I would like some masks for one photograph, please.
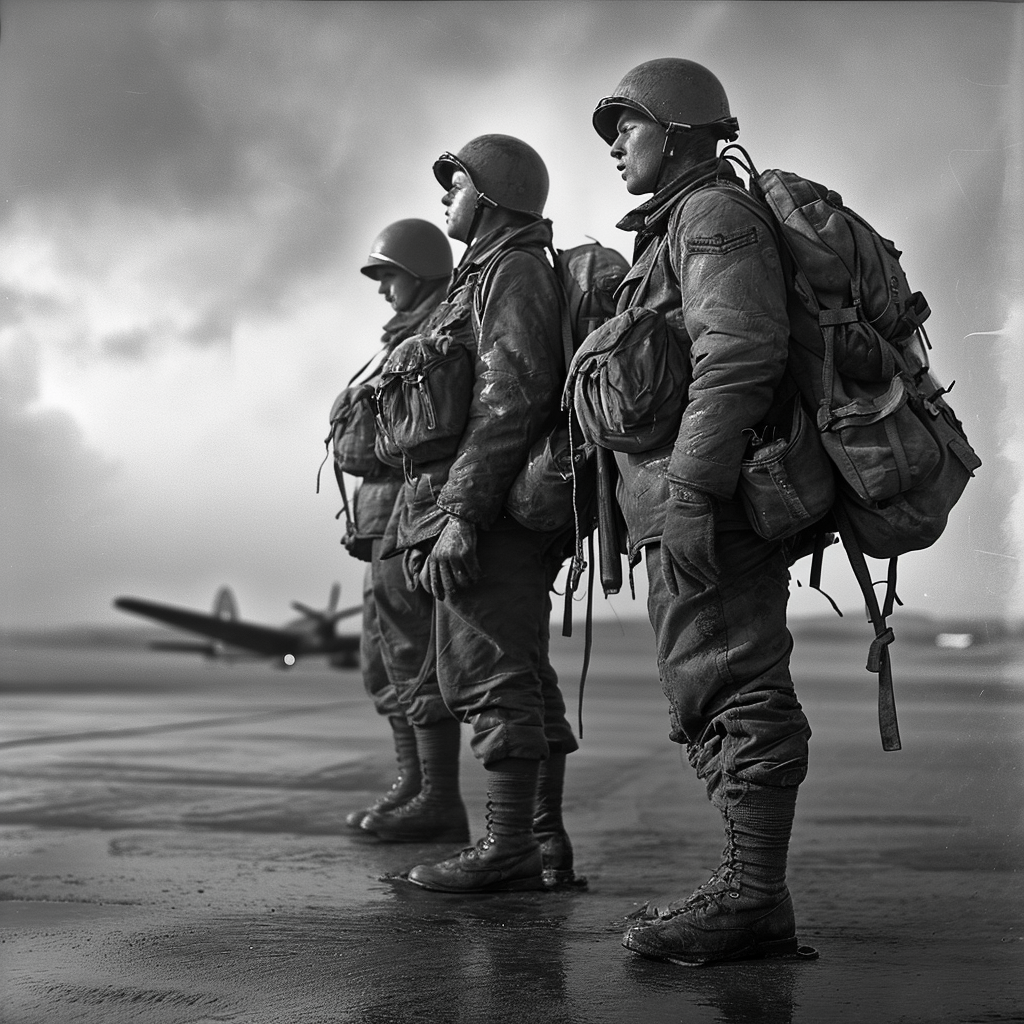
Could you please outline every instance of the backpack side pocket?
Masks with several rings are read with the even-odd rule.
[[[762,441],[755,439],[748,448],[748,457],[740,464],[739,495],[753,529],[765,540],[776,541],[791,537],[821,519],[831,508],[835,498],[834,472],[815,426],[799,399],[795,397],[788,437]]]

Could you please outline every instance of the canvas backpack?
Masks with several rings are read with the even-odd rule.
[[[899,261],[901,253],[827,187],[782,170],[756,171],[745,149],[731,145],[722,153],[748,172],[752,199],[771,212],[786,267],[791,338],[787,371],[816,427],[819,440],[833,467],[836,491],[830,517],[822,520],[814,550],[812,585],[820,583],[821,554],[827,529],[837,529],[862,591],[875,632],[866,667],[879,675],[879,720],[884,750],[900,749],[888,648],[894,637],[886,621],[896,601],[896,557],[934,544],[944,529],[949,514],[981,462],[930,371],[923,323],[931,313],[923,294],[911,290]],[[885,599],[880,607],[864,556],[889,559]],[[728,153],[739,150],[742,160]]]
[[[512,484],[506,500],[506,511],[522,525],[535,530],[557,530],[574,522],[578,532],[592,493],[594,482],[592,459],[593,448],[571,416],[567,416],[533,445],[525,465]],[[553,268],[560,287],[561,329],[565,367],[569,366],[575,352],[585,337],[615,312],[615,291],[628,269],[628,263],[621,254],[595,241],[566,250],[550,250]],[[496,259],[485,272],[478,295],[485,290],[498,263]],[[539,256],[537,249],[523,249]]]
[[[345,517],[345,534],[341,542],[353,556],[368,562],[371,554],[369,543],[359,537],[344,477],[345,475],[364,476],[374,471],[379,463],[376,453],[377,435],[373,380],[378,371],[377,365],[368,373],[371,364],[379,364],[384,358],[382,354],[375,354],[354,373],[347,385],[335,399],[330,410],[328,431],[324,439],[325,455],[318,470],[316,480],[316,494],[320,489],[320,474],[333,449],[333,468],[343,504],[335,518]]]

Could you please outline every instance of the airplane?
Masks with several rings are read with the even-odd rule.
[[[317,610],[295,600],[291,606],[302,615],[278,628],[239,620],[237,602],[231,589],[225,585],[218,590],[210,614],[132,597],[117,597],[112,604],[119,609],[164,623],[176,628],[210,638],[209,642],[191,641],[154,641],[149,647],[158,650],[197,653],[209,658],[236,660],[244,658],[279,659],[279,667],[290,668],[301,657],[326,656],[334,667],[345,668],[359,667],[360,634],[339,634],[334,630],[338,621],[362,612],[363,604],[337,610],[340,587],[336,582],[331,589],[327,609]]]

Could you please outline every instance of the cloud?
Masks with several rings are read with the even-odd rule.
[[[594,104],[638,61],[671,54],[698,58],[724,81],[754,159],[824,180],[903,248],[910,281],[930,298],[938,375],[958,382],[951,399],[986,462],[936,551],[906,559],[903,589],[944,596],[954,575],[963,600],[998,609],[1006,574],[971,562],[971,547],[1006,553],[1002,530],[1018,466],[1002,459],[993,409],[1010,396],[992,342],[970,336],[1001,327],[1022,275],[1006,263],[1007,241],[1021,230],[1006,183],[1007,158],[1020,143],[1019,5],[641,3],[327,3],[4,0],[0,64],[0,351],[11,387],[4,418],[31,468],[47,465],[43,480],[19,468],[21,535],[50,587],[62,574],[57,562],[86,566],[103,605],[124,579],[205,604],[217,584],[228,580],[278,612],[283,588],[325,590],[336,573],[358,575],[339,555],[332,497],[311,494],[330,402],[349,374],[373,352],[388,310],[358,269],[380,227],[404,216],[442,217],[432,160],[483,132],[508,132],[532,142],[549,164],[556,243],[568,247],[592,235],[629,253],[633,240],[612,227],[631,203],[589,122]],[[73,493],[91,525],[78,533],[29,510]],[[27,538],[33,513],[46,533],[70,538],[49,548]],[[89,616],[85,589],[63,614]],[[45,458],[61,444],[72,465]],[[36,594],[28,568],[16,578]]]
[[[0,362],[0,504],[0,560],[5,584],[0,593],[0,612],[5,622],[45,620],[60,604],[80,602],[82,590],[89,591],[90,567],[110,554],[106,544],[92,545],[118,504],[115,489],[116,465],[89,446],[72,417],[59,410],[35,408],[40,368],[38,351],[28,344],[10,347]]]

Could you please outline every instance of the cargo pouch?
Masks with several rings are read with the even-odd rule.
[[[425,336],[416,334],[397,345],[384,364],[375,396],[378,426],[386,441],[412,463],[423,463],[448,458],[455,454],[467,424],[474,386],[474,356],[468,347],[448,334]]]
[[[766,540],[777,541],[792,537],[821,519],[831,508],[835,498],[835,487],[833,469],[813,423],[797,395],[786,404],[793,406],[787,436],[774,438],[754,436],[748,446],[747,456],[741,464],[738,493],[754,532]]]
[[[573,408],[585,438],[593,444],[619,452],[634,453],[649,451],[675,442],[690,384],[689,358],[662,313],[636,305],[608,320],[589,335],[573,357],[563,395],[563,408]]]
[[[355,476],[365,476],[375,469],[378,461],[375,455],[376,427],[376,413],[373,399],[374,387],[367,383],[349,385],[338,397],[331,412],[331,438],[336,473],[345,473]]]

